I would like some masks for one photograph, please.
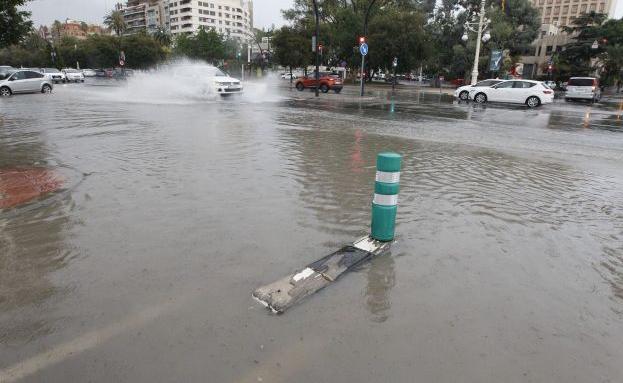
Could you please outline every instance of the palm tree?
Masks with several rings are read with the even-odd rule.
[[[52,32],[51,30],[53,41],[56,43],[60,42],[62,31],[63,26],[61,22],[57,20],[55,20],[52,25]]]
[[[172,41],[171,35],[163,28],[159,26],[153,34],[154,39],[159,42],[162,46],[168,47],[171,45]]]
[[[126,30],[126,24],[124,18],[123,12],[119,10],[113,10],[106,16],[104,20],[104,24],[109,28],[115,31],[118,37]]]

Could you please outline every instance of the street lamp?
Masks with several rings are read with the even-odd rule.
[[[469,20],[464,24],[465,31],[461,39],[465,42],[469,40],[468,31],[477,32],[476,48],[471,80],[471,85],[475,85],[478,78],[478,69],[481,41],[486,44],[491,39],[491,35],[487,30],[491,21],[485,17],[485,12],[486,0],[481,0],[479,12],[479,18],[478,22],[470,22]]]

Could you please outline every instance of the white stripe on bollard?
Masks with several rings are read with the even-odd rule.
[[[388,206],[392,206],[397,205],[398,199],[398,195],[386,195],[378,194],[374,193],[373,203],[377,205]]]
[[[379,182],[388,183],[398,183],[400,180],[400,172],[387,172],[377,171],[376,173],[376,177],[375,181]]]

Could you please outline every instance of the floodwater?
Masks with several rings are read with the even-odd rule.
[[[0,382],[622,382],[623,376],[623,128],[620,105],[557,104],[533,110],[515,107],[457,104],[444,97],[408,91],[393,97],[372,89],[362,101],[346,88],[342,95],[301,93],[277,86],[279,79],[249,85],[246,96],[228,99],[163,99],[162,95],[120,87],[59,85],[52,95],[26,95],[0,100],[0,169],[38,167],[62,172],[64,185],[20,206],[0,210]],[[372,260],[281,316],[274,316],[252,300],[251,290],[284,276],[367,233],[377,152],[392,149],[404,155],[396,241],[390,253]]]

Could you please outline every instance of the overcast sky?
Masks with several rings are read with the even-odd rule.
[[[110,11],[119,0],[34,0],[27,5],[26,9],[32,12],[32,19],[35,25],[50,25],[53,21],[57,19],[62,21],[69,18],[92,23],[102,24],[103,20],[105,14]],[[283,20],[281,16],[281,9],[287,8],[292,4],[292,0],[254,0],[254,23],[257,28],[270,27],[272,23],[278,27],[283,24]]]

